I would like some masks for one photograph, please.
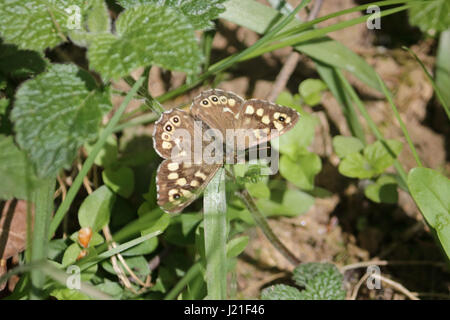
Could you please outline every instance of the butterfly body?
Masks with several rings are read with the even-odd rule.
[[[174,109],[164,112],[156,123],[153,135],[155,151],[164,159],[158,168],[156,180],[158,205],[167,212],[180,212],[188,205],[195,200],[226,160],[235,160],[238,153],[279,136],[292,128],[298,121],[299,115],[295,110],[266,101],[255,99],[245,100],[233,93],[217,89],[211,89],[203,92],[194,99],[189,112],[178,109]]]

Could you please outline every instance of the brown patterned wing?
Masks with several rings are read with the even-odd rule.
[[[245,141],[245,148],[248,148],[270,140],[283,134],[294,127],[297,122],[298,122],[300,115],[296,110],[267,101],[255,99],[250,99],[244,103],[238,117],[238,122],[236,127],[242,130],[251,138]],[[240,149],[244,148],[241,144]]]
[[[157,203],[165,212],[176,213],[181,211],[191,203],[198,197],[217,171],[221,166],[221,164],[196,164],[185,162],[177,162],[170,159],[165,159],[158,168],[156,180],[157,192]]]
[[[212,89],[203,92],[195,98],[191,106],[191,112],[194,117],[203,121],[210,127],[220,130],[224,138],[227,130],[225,129],[235,129],[237,122],[237,118],[241,110],[244,100],[236,94],[218,89]]]

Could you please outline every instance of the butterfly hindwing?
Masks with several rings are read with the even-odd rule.
[[[221,166],[220,164],[197,164],[186,162],[178,162],[171,159],[165,159],[158,168],[156,180],[157,192],[157,202],[160,207],[167,212],[176,213],[182,210],[197,198],[214,175]]]

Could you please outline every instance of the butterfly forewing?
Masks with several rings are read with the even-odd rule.
[[[283,134],[295,126],[298,121],[300,116],[298,112],[291,108],[283,106],[267,101],[255,99],[251,99],[246,101],[243,105],[237,121],[236,127],[246,132],[252,138],[244,144],[246,145],[239,148],[248,148],[270,140]]]
[[[241,110],[244,100],[236,94],[218,89],[211,89],[203,92],[195,98],[191,107],[191,112],[194,117],[205,122],[209,127],[218,129],[225,138],[226,130],[235,128],[239,114]]]

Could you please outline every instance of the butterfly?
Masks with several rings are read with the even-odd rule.
[[[203,92],[194,99],[189,112],[177,108],[165,111],[155,123],[153,138],[154,149],[164,159],[158,167],[156,179],[157,197],[157,203],[165,211],[171,213],[177,213],[181,211],[198,197],[217,171],[223,164],[223,158],[228,156],[235,157],[236,153],[269,141],[283,134],[295,126],[300,116],[298,112],[293,109],[270,102],[257,99],[245,100],[234,93],[217,89],[212,89]],[[221,161],[206,161],[203,157],[202,150],[208,148],[208,144],[213,138],[220,139],[218,144],[231,146],[232,153],[223,153],[213,152],[213,156]],[[244,128],[248,134],[244,139],[240,133],[230,137],[229,132],[242,132]],[[194,140],[201,136],[199,144]]]

